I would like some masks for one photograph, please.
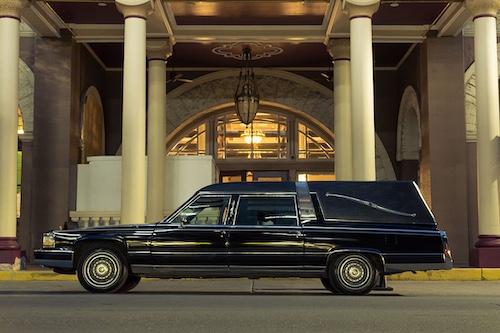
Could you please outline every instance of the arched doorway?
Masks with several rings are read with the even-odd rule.
[[[234,90],[236,86],[239,73],[237,69],[220,71],[197,78],[191,83],[182,85],[167,94],[167,153],[184,137],[193,144],[198,138],[197,133],[207,136],[202,142],[208,142],[204,154],[215,156],[219,152],[209,143],[216,143],[217,133],[206,130],[213,127],[218,120],[209,116],[225,113],[234,113]],[[313,133],[317,132],[322,139],[333,147],[334,136],[333,131],[333,91],[313,81],[292,73],[278,70],[255,68],[261,100],[259,110],[264,113],[282,114],[292,121],[303,120],[305,125],[304,132],[311,128]],[[274,159],[273,163],[264,163],[262,159],[244,159],[244,161],[220,160],[217,164],[221,172],[237,171],[243,178],[242,166],[252,165],[252,170],[271,171],[289,170],[288,179],[312,180],[325,174],[330,173],[330,179],[334,179],[334,158],[320,159],[314,163],[309,159],[298,158],[300,140],[298,134],[293,141],[288,137],[289,153],[285,159]],[[385,148],[377,134],[376,141],[376,158],[377,180],[396,180],[395,171]],[[206,125],[201,124],[206,117]],[[291,126],[290,131],[297,127]],[[205,127],[193,130],[199,126]],[[308,169],[306,174],[301,172]]]

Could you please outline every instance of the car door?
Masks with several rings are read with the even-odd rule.
[[[229,230],[227,245],[230,271],[242,275],[256,275],[276,274],[303,269],[304,238],[298,217],[296,200],[293,195],[274,196],[268,195],[259,196],[243,195],[239,197],[235,218]]]
[[[189,276],[189,272],[199,276],[214,275],[218,272],[228,272],[228,265],[226,244],[226,236],[228,227],[225,223],[228,213],[228,208],[231,200],[231,196],[211,195],[200,195],[188,204],[166,223],[160,223],[154,231],[151,244],[151,251],[154,265],[156,270],[163,270],[171,275],[178,271],[180,275]]]

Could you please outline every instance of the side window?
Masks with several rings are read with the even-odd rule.
[[[236,220],[236,225],[249,225],[272,226],[296,226],[298,221],[295,201],[295,197],[240,197],[238,212]]]
[[[197,199],[179,213],[172,222],[182,223],[189,225],[212,225],[223,224],[227,214],[228,206],[230,197],[212,197],[202,196]]]

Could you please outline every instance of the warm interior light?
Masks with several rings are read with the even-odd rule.
[[[253,130],[249,127],[247,127],[243,133],[242,132],[241,136],[247,144],[251,144],[252,143],[256,144],[260,143],[265,135],[260,129],[255,129]]]
[[[23,121],[22,116],[19,110],[18,111],[18,125],[17,132],[18,134],[22,134],[26,133],[24,131]]]

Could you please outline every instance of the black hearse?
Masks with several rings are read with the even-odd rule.
[[[35,262],[61,273],[76,273],[83,287],[92,292],[120,292],[129,290],[136,286],[142,277],[171,278],[194,277],[313,277],[320,278],[324,286],[333,293],[350,294],[366,294],[375,287],[381,276],[407,271],[451,269],[452,260],[445,232],[438,229],[436,222],[415,183],[403,181],[382,182],[291,182],[269,183],[236,183],[214,184],[201,189],[175,212],[160,222],[152,224],[122,225],[81,229],[51,231],[43,234],[43,248],[35,250]]]

